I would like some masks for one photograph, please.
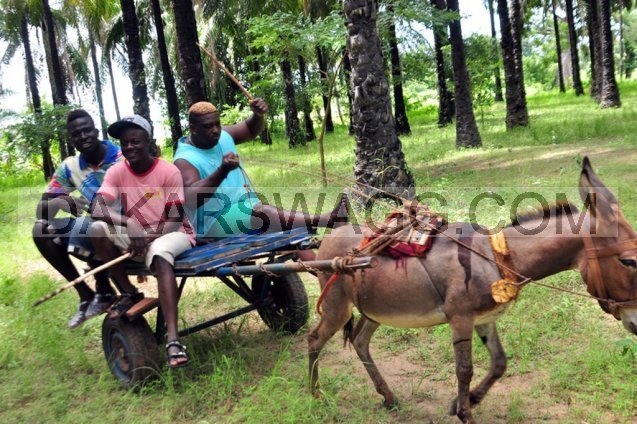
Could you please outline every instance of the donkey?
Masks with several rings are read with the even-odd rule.
[[[369,352],[369,341],[380,324],[403,328],[426,327],[447,323],[451,326],[455,357],[458,394],[452,403],[450,414],[455,415],[465,423],[474,423],[471,408],[480,402],[494,383],[502,376],[506,368],[506,356],[498,337],[495,321],[513,302],[496,303],[492,294],[492,284],[503,278],[488,237],[468,223],[453,223],[441,229],[425,258],[410,257],[398,263],[388,256],[378,256],[378,265],[361,275],[334,274],[336,279],[322,299],[323,312],[319,323],[308,334],[309,369],[311,390],[316,395],[318,387],[318,356],[325,343],[341,328],[350,329],[346,334],[374,384],[376,391],[384,397],[384,406],[391,407],[398,402],[375,364]],[[583,213],[570,204],[560,210],[556,207],[533,213],[502,229],[508,245],[510,269],[517,275],[536,280],[570,269],[578,269],[587,285],[588,292],[598,300],[603,310],[621,320],[628,331],[637,335],[637,235],[621,212],[616,198],[592,170],[589,160],[584,158],[578,189],[585,206]],[[340,227],[324,238],[318,252],[317,260],[344,256],[360,245],[366,231],[349,225]],[[490,352],[491,364],[488,374],[471,391],[470,384],[473,374],[472,353],[472,333],[474,329]],[[352,310],[355,305],[362,316],[352,331]],[[328,276],[319,275],[321,288],[325,289]],[[539,229],[532,235],[528,228]]]

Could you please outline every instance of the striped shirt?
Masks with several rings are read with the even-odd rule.
[[[101,141],[107,148],[105,156],[102,162],[96,166],[89,164],[86,160],[83,154],[67,157],[57,168],[45,192],[52,195],[60,195],[69,194],[77,189],[87,200],[92,201],[95,195],[102,184],[106,171],[113,165],[118,162],[123,158],[120,147],[115,145],[107,140]]]

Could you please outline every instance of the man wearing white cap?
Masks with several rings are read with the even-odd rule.
[[[151,155],[151,127],[148,121],[139,115],[132,115],[112,124],[108,129],[109,134],[119,140],[125,160],[109,169],[94,201],[93,218],[99,221],[90,226],[89,232],[97,252],[104,262],[117,258],[124,251],[130,251],[137,260],[142,260],[158,280],[159,299],[166,322],[167,329],[166,360],[171,368],[185,366],[188,361],[185,346],[178,341],[177,316],[177,285],[173,267],[175,257],[194,246],[194,236],[182,206],[184,201],[183,184],[180,172],[173,164]],[[116,320],[144,296],[130,283],[123,264],[119,263],[110,269],[112,277],[122,294],[121,299],[112,306],[110,317]],[[121,208],[112,207],[117,203]]]

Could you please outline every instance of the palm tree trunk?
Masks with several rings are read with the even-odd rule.
[[[305,136],[307,141],[310,141],[316,139],[316,136],[314,131],[313,122],[311,118],[311,105],[308,94],[306,91],[306,66],[304,57],[302,55],[298,55],[298,62],[300,78],[301,88],[302,89],[301,96],[302,97],[301,102],[303,109],[305,129]]]
[[[334,130],[333,122],[330,110],[328,110],[328,97],[326,93],[329,84],[328,79],[327,58],[322,48],[318,46],[316,48],[317,58],[320,74],[320,78],[322,82],[322,96],[325,114],[326,124],[326,132],[333,132]]]
[[[355,177],[358,182],[400,195],[412,197],[414,193],[414,182],[412,174],[407,168],[400,140],[397,135],[392,115],[388,81],[385,75],[377,28],[377,2],[373,0],[343,0],[343,6],[347,31],[346,43],[352,68],[351,84],[354,95],[352,105],[352,113],[356,142],[356,161],[354,171]]]
[[[98,107],[102,129],[102,134],[104,139],[108,139],[107,128],[107,123],[105,117],[102,94],[102,86],[97,58],[96,48],[95,41],[92,35],[89,32],[89,42],[91,58],[92,63],[95,81],[95,92],[98,104]]]
[[[488,0],[488,5],[490,20],[491,35],[493,42],[494,50],[498,51],[496,30],[494,16],[494,11],[493,0]],[[499,66],[495,66],[494,70],[495,80],[495,94],[494,99],[496,102],[500,102],[504,101],[502,91],[502,85]]]
[[[186,101],[188,106],[200,101],[208,101],[208,96],[206,92],[204,73],[199,46],[197,46],[198,40],[196,20],[191,0],[172,0],[178,46],[180,75],[186,94]]]
[[[272,139],[269,131],[267,118],[264,122],[264,126],[259,136],[262,144],[271,145],[272,143]],[[259,61],[254,57],[250,62],[253,72],[255,76],[255,80],[257,81],[261,78],[260,71],[260,66]],[[250,57],[255,55],[249,54]]]
[[[45,48],[51,76],[52,96],[54,105],[68,105],[68,100],[66,94],[66,85],[60,61],[60,56],[57,44],[53,16],[49,5],[48,0],[42,0],[43,14],[42,30],[46,38]],[[75,149],[70,140],[59,140],[60,154],[62,160],[67,157],[75,155]]]
[[[346,83],[348,99],[349,113],[349,119],[348,134],[353,135],[355,134],[352,115],[352,111],[353,93],[352,88],[350,83],[351,79],[351,73],[352,69],[351,67],[351,63],[349,59],[349,54],[346,47],[344,50],[344,59],[343,66]]]
[[[578,42],[574,19],[573,6],[572,0],[565,0],[568,27],[571,58],[573,79],[573,87],[577,96],[585,94],[584,93],[580,76],[580,72],[578,48]]]
[[[29,88],[34,114],[36,120],[41,117],[41,102],[34,63],[30,43],[27,16],[23,15],[20,24],[20,32],[21,40],[24,50],[25,61]],[[54,167],[50,151],[50,139],[48,135],[44,135],[40,143],[42,158],[42,170],[45,181],[48,181],[52,176],[54,172]]]
[[[619,92],[615,77],[615,69],[613,51],[613,38],[610,21],[611,17],[611,4],[610,0],[599,0],[600,8],[600,17],[602,56],[602,83],[600,97],[600,104],[602,108],[615,107],[621,107],[621,102]]]
[[[522,13],[520,0],[512,0],[511,5],[511,32],[513,40],[515,64],[515,70],[519,84],[518,85],[520,104],[522,107],[521,115],[525,121],[524,126],[528,125],[528,113],[526,101],[525,85],[524,81],[523,64],[522,39]]]
[[[403,93],[402,77],[402,73],[395,25],[392,18],[389,27],[389,39],[388,41],[390,49],[391,68],[392,80],[394,95],[394,112],[396,127],[397,134],[408,134],[411,132],[408,120]],[[392,16],[394,11],[392,2],[387,2],[387,10],[389,15]]]
[[[507,0],[498,0],[498,12],[500,20],[501,38],[501,45],[503,57],[505,80],[506,116],[505,120],[507,129],[511,129],[520,126],[528,126],[528,112],[524,95],[524,91],[520,86],[524,82],[519,80],[519,75],[516,69],[515,50],[514,42],[512,32],[512,24],[509,15]]]
[[[624,57],[625,59],[624,38],[624,18],[623,16],[624,4],[622,1],[618,6],[618,15],[619,37],[618,43],[619,49],[619,75],[620,79],[623,79],[625,69],[624,65],[625,65]]]
[[[178,99],[173,75],[169,60],[164,32],[164,28],[159,0],[151,0],[153,15],[157,37],[157,41],[160,59],[161,68],[164,85],[169,120],[170,124],[173,153],[176,151],[179,138],[183,136],[180,120]]]
[[[559,91],[564,94],[565,88],[563,71],[562,62],[562,54],[560,38],[559,25],[555,5],[555,0],[551,0],[554,30],[555,35],[556,51],[557,58],[558,72]]]
[[[586,22],[588,33],[589,42],[591,83],[590,90],[590,95],[600,102],[601,86],[601,71],[602,67],[601,60],[602,56],[601,47],[600,23],[598,9],[599,9],[598,0],[583,0],[586,5]]]
[[[58,153],[59,151],[60,162],[70,155],[68,150],[69,144],[65,139],[61,138],[58,141]],[[48,41],[43,42],[47,66],[48,74],[53,75],[52,63],[53,61],[50,48]],[[54,87],[55,83],[53,78],[49,78],[50,83],[52,92],[54,92]],[[42,38],[45,39],[45,31],[43,30]]]
[[[42,29],[46,36],[47,43],[50,53],[50,62],[52,73],[51,84],[52,82],[52,96],[54,105],[65,105],[69,103],[66,94],[66,86],[60,61],[60,56],[57,44],[55,32],[55,25],[50,7],[47,0],[42,0],[43,12],[43,22]]]
[[[289,143],[289,148],[305,145],[306,141],[300,129],[297,110],[295,89],[293,79],[293,74],[289,60],[285,59],[280,64],[284,81],[284,88],[286,105],[285,108],[285,115],[286,133]]]
[[[467,69],[463,38],[461,28],[460,17],[449,22],[451,49],[455,91],[456,117],[456,147],[478,147],[482,145],[481,140],[474,114],[470,84],[470,77]],[[448,10],[459,14],[458,0],[448,0],[447,3]]]
[[[149,101],[145,76],[145,70],[140,43],[139,34],[139,26],[134,1],[128,0],[121,0],[122,16],[124,26],[126,45],[129,62],[129,72],[132,85],[134,102],[133,111],[147,119],[152,123],[150,119],[150,114]]]
[[[111,56],[110,52],[107,52],[106,55],[107,61],[106,61],[108,69],[112,92],[113,101],[115,109],[116,115],[116,119],[120,121],[120,114],[117,95],[114,78]]]
[[[437,92],[439,101],[438,114],[438,126],[443,127],[452,122],[455,115],[455,104],[453,98],[453,93],[448,90],[447,83],[447,73],[442,49],[448,41],[446,26],[438,22],[434,22],[433,32],[436,70],[437,84]],[[440,12],[446,12],[447,6],[445,0],[430,0],[431,4]]]

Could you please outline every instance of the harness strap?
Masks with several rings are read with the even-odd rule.
[[[615,243],[615,244],[601,248],[595,248],[590,237],[584,237],[587,257],[588,259],[612,256],[620,254],[630,250],[637,250],[637,239],[631,239]]]
[[[495,233],[489,234],[489,241],[495,258],[495,262],[502,278],[492,284],[491,290],[493,299],[498,303],[506,303],[517,298],[520,288],[518,275],[513,270],[513,265],[505,235],[503,231]]]

